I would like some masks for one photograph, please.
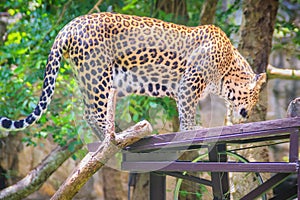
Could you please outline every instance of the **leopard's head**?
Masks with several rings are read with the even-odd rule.
[[[256,74],[252,79],[250,79],[248,83],[243,86],[244,90],[240,90],[240,92],[238,92],[237,96],[233,102],[232,101],[233,109],[233,118],[234,122],[240,123],[245,121],[248,119],[252,112],[254,107],[257,103],[259,99],[259,95],[263,85],[266,81],[266,76],[265,72],[260,74]]]

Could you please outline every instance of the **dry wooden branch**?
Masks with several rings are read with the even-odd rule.
[[[111,89],[109,97],[107,121],[107,127],[108,129],[105,135],[104,141],[100,145],[96,152],[89,152],[77,167],[54,195],[51,199],[54,200],[61,200],[72,199],[73,197],[88,180],[91,176],[101,168],[111,157],[118,152],[123,148],[135,142],[148,135],[152,132],[152,128],[149,122],[145,121],[140,122],[128,129],[119,134],[115,134],[114,131],[115,126],[114,122],[115,104],[115,89]]]
[[[22,199],[24,198],[33,192],[39,189],[52,173],[56,171],[59,166],[72,155],[83,146],[82,143],[75,143],[73,152],[69,150],[68,146],[75,141],[73,140],[63,147],[58,147],[53,150],[42,162],[25,177],[21,180],[15,184],[4,189],[0,191],[0,199],[3,200],[7,199],[11,200],[16,199]]]
[[[89,14],[93,13],[96,9],[97,12],[101,12],[99,8],[98,8],[102,2],[104,0],[99,0],[88,13]]]
[[[290,69],[283,69],[277,68],[269,64],[267,67],[267,74],[269,79],[275,79],[275,78],[291,80],[300,80],[300,70]]]

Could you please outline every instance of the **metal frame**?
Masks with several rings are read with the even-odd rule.
[[[275,175],[243,197],[242,199],[253,199],[260,196],[286,179],[289,175],[294,174],[298,175],[297,185],[295,189],[296,195],[300,200],[300,186],[299,157],[299,139],[300,117],[288,118],[284,119],[250,123],[191,131],[152,136],[144,139],[126,148],[124,154],[122,165],[123,170],[138,172],[153,171],[150,180],[150,199],[157,199],[155,200],[165,199],[165,175],[171,175],[176,177],[185,178],[192,181],[212,186],[214,199],[219,200],[230,199],[228,176],[228,172],[268,172],[275,173]],[[225,152],[227,144],[234,143],[250,143],[275,140],[284,139],[290,144],[289,157],[289,162],[272,162],[238,163],[228,162],[225,154],[220,154],[217,152]],[[184,151],[196,148],[209,148],[209,162],[201,162],[179,161],[170,158],[169,154],[174,156],[174,151]],[[179,173],[184,171],[205,171],[212,172],[211,180],[206,180],[196,177],[185,176]],[[280,199],[285,195],[281,193],[278,197],[272,199]],[[156,176],[155,171],[162,175]],[[166,161],[161,158],[166,157]],[[165,155],[165,156],[157,156],[157,155]]]

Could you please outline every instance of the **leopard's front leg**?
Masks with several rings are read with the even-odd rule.
[[[198,103],[200,95],[205,87],[204,86],[200,87],[200,82],[193,82],[192,74],[188,74],[183,77],[180,83],[178,91],[177,100],[177,105],[179,114],[180,126],[180,131],[189,130],[193,130],[198,129],[203,127],[200,126],[196,126],[196,122],[195,118],[196,112],[196,107]]]
[[[178,110],[179,114],[180,126],[180,131],[191,130],[197,129],[196,125],[195,116],[195,110],[196,108],[195,103],[197,103],[192,100],[193,101],[189,101],[185,99],[182,99],[177,101]],[[191,100],[190,98],[189,100]]]

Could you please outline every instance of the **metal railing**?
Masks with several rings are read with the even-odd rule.
[[[150,185],[150,199],[165,199],[165,175],[169,175],[182,178],[212,187],[213,195],[216,200],[230,199],[228,172],[266,172],[275,173],[272,177],[244,196],[242,199],[253,199],[260,196],[268,191],[293,174],[298,174],[296,189],[291,192],[283,191],[283,193],[273,197],[272,199],[287,199],[291,197],[300,197],[300,189],[299,158],[299,139],[300,117],[249,123],[213,128],[205,128],[197,130],[152,136],[145,138],[134,144],[126,148],[123,154],[122,169],[133,172],[151,172]],[[289,143],[289,160],[286,162],[250,162],[246,163],[240,162],[229,162],[227,156],[226,149],[229,144],[253,144],[266,141],[283,141]],[[178,160],[180,153],[193,149],[199,149],[201,148],[208,148],[208,160],[195,162]],[[184,171],[211,172],[211,180],[207,180],[183,174]]]

